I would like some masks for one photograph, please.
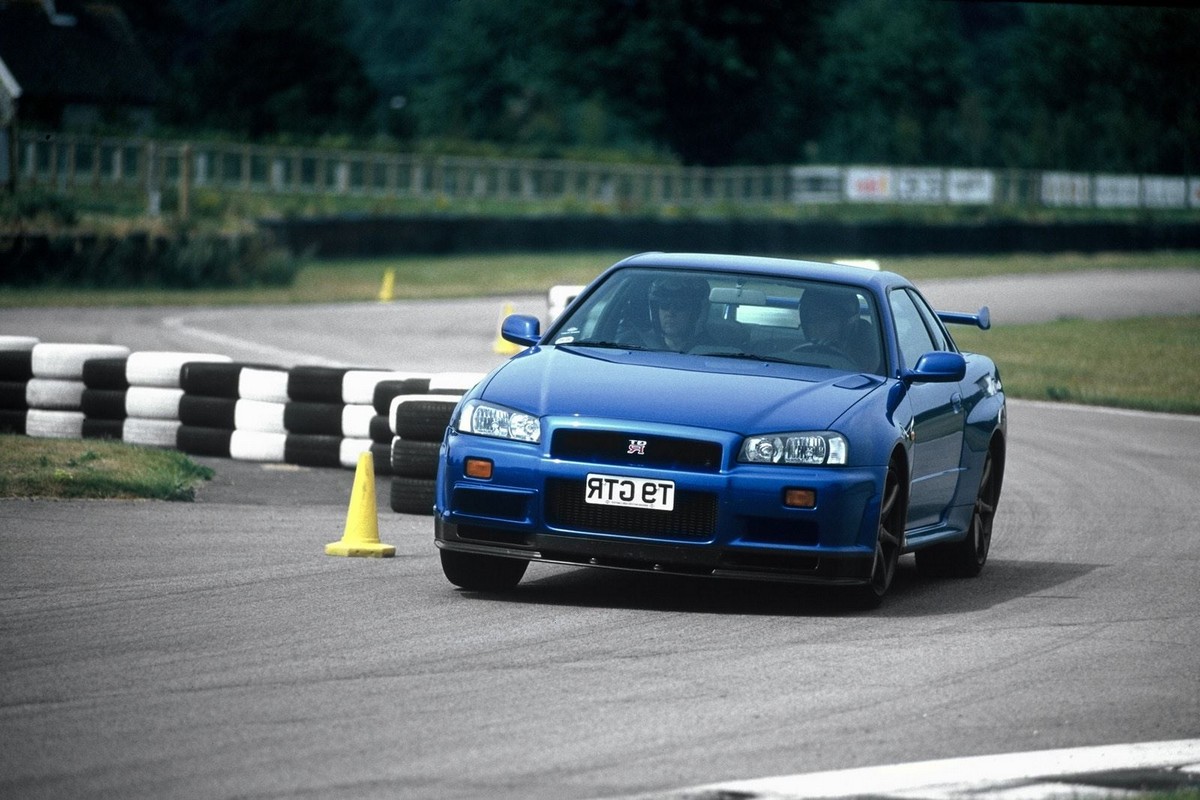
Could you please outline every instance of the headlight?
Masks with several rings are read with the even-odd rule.
[[[829,432],[795,432],[746,437],[740,450],[738,460],[744,463],[798,465],[845,465],[849,454],[847,440],[840,434]]]
[[[463,405],[456,427],[461,432],[533,443],[540,442],[540,420],[535,416],[479,400],[471,400]]]

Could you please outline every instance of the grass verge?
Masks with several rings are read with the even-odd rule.
[[[377,300],[386,272],[393,271],[395,299],[420,299],[511,294],[541,294],[554,284],[583,284],[629,253],[622,251],[558,253],[476,254],[309,261],[303,266],[291,286],[209,290],[108,289],[80,290],[64,286],[6,290],[0,294],[0,307],[179,305],[183,306],[352,302]],[[1039,274],[1092,270],[1200,269],[1200,251],[1082,254],[1020,254],[962,257],[954,256],[882,258],[882,267],[902,274],[918,283],[929,280],[1012,274]]]
[[[1068,402],[1175,413],[1200,414],[1200,372],[1197,355],[1200,344],[1200,316],[1142,318],[1110,321],[1069,320],[1026,325],[998,326],[986,332],[960,327],[952,331],[961,349],[989,354],[998,364],[1006,393],[1011,397]]]
[[[196,464],[180,452],[139,447],[113,441],[95,440],[64,440],[33,438],[17,435],[0,435],[0,497],[79,498],[145,498],[180,501],[194,500],[196,487],[212,477],[213,470]]]

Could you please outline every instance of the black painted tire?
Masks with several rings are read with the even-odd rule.
[[[397,437],[393,441],[391,448],[391,466],[395,475],[403,477],[430,479],[436,478],[441,444],[437,442],[417,441]]]
[[[393,512],[428,516],[432,515],[435,496],[435,480],[429,479],[393,477],[390,492],[390,506]]]

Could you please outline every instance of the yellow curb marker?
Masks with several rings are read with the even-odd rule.
[[[497,326],[497,336],[494,342],[493,351],[498,354],[506,354],[510,355],[518,353],[523,349],[520,345],[505,340],[500,332],[502,328],[504,319],[508,316],[515,312],[512,303],[505,303],[501,311]]]

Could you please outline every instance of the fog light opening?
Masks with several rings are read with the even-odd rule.
[[[788,507],[797,508],[814,508],[816,504],[816,494],[815,490],[798,488],[786,488],[784,494],[784,505]]]
[[[491,479],[493,474],[493,463],[491,460],[478,458],[466,458],[464,466],[464,471],[466,476],[479,479]]]

